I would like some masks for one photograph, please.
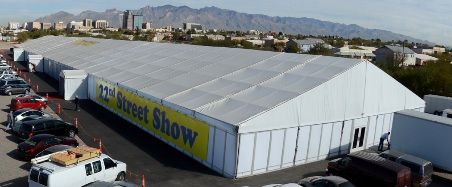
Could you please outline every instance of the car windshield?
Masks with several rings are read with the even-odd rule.
[[[25,143],[33,146],[37,144],[37,140],[32,138],[25,140]]]

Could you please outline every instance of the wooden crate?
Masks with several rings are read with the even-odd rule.
[[[66,166],[78,163],[79,162],[90,159],[101,155],[101,151],[98,149],[86,146],[79,146],[81,147],[73,148],[64,153],[58,153],[51,156],[50,159],[52,161],[60,164]]]

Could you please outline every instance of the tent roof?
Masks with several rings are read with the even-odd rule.
[[[84,78],[88,75],[87,74],[84,70],[62,70],[60,74],[61,77],[68,78]]]
[[[179,44],[110,40],[102,39],[48,36],[38,39],[29,41],[21,45],[25,50],[36,54],[40,54],[47,58],[105,79],[136,90],[142,93],[205,115],[230,124],[236,125],[256,115],[261,114],[322,84],[363,61],[364,60],[298,54],[294,54],[232,48],[213,47]]]

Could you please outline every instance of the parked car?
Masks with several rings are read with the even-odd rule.
[[[305,187],[355,187],[352,183],[345,179],[341,177],[337,176],[315,176],[311,177],[308,177],[301,180],[297,183]]]
[[[17,98],[15,98],[11,99],[10,110],[11,111],[15,111],[24,108],[29,108],[37,110],[42,110],[46,108],[47,106],[47,102],[40,101],[33,98],[21,97]]]
[[[29,159],[33,158],[39,153],[47,148],[51,147],[51,146],[63,144],[63,145],[78,146],[78,142],[75,138],[67,137],[58,137],[54,135],[46,134],[40,134],[32,137],[19,144],[18,147],[17,151],[18,151],[20,157],[27,159]]]
[[[1,62],[0,65],[0,69],[9,69],[12,67],[10,65],[6,64],[6,60],[5,62]]]
[[[10,79],[14,79],[18,77],[16,75],[4,74],[2,75],[0,75],[0,79],[3,80]]]
[[[35,94],[20,94],[15,97],[17,98],[21,97],[32,98],[39,101],[48,102],[48,99],[45,97]]]
[[[261,186],[264,187],[305,187],[298,184],[294,183],[289,183],[287,184],[272,184]]]
[[[95,156],[83,161],[78,162],[75,164],[63,165],[50,161],[32,165],[32,166],[29,172],[28,183],[30,187],[40,187],[44,186],[49,187],[72,186],[83,186],[98,181],[104,181],[108,182],[119,181],[124,181],[126,174],[126,164],[120,161],[113,159],[107,155],[101,153],[99,156]]]
[[[47,148],[36,155],[35,158],[36,158],[48,155],[54,153],[65,151],[70,149],[74,147],[73,145],[67,145],[62,144],[58,145],[54,145],[50,147]]]
[[[129,182],[121,181],[108,182],[102,181],[96,181],[92,183],[85,186],[86,187],[138,187],[138,185]]]
[[[12,75],[17,76],[17,72],[11,69],[2,69],[4,70],[0,70],[0,75]]]
[[[8,117],[7,122],[8,120],[8,124],[13,124],[18,121],[22,121],[25,118],[31,116],[38,116],[51,117],[51,115],[38,110],[36,110],[29,108],[22,108],[24,109],[16,110],[16,111],[9,114]]]
[[[411,173],[410,168],[386,159],[382,158],[377,155],[363,152],[357,152],[348,155],[344,158],[335,159],[329,162],[328,165],[327,173],[343,177],[347,179],[357,186],[394,187],[411,187]]]
[[[26,93],[30,92],[30,90],[31,86],[22,79],[7,79],[3,80],[0,80],[0,93],[4,94],[5,95],[10,95],[15,94]]]
[[[432,183],[433,165],[430,161],[424,160],[424,159],[407,154],[398,151],[392,150],[388,150],[378,154],[382,157],[408,167],[411,169],[412,179],[412,185],[418,187],[418,186],[423,187],[427,186]]]
[[[24,118],[20,121],[17,121],[12,124],[12,132],[16,134],[17,135],[19,134],[19,130],[21,129],[23,123],[27,121],[37,120],[41,119],[50,118],[52,117],[47,117],[41,116],[31,115],[33,116],[29,116]]]
[[[78,133],[78,129],[73,125],[69,123],[67,123],[58,119],[48,118],[44,118],[46,119],[41,119],[23,122],[19,131],[17,134],[22,138],[26,138],[39,134],[51,134],[59,136],[66,136],[73,137]]]

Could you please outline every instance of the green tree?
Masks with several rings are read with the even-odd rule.
[[[30,38],[28,34],[28,32],[20,32],[17,36],[17,42],[22,43],[26,41]]]
[[[316,44],[310,49],[308,53],[314,55],[318,55],[331,56],[332,54],[331,50],[325,47],[324,44],[318,43]]]
[[[287,45],[286,50],[286,52],[291,53],[298,53],[300,50],[299,46],[297,45],[299,44],[290,44],[292,45]]]

